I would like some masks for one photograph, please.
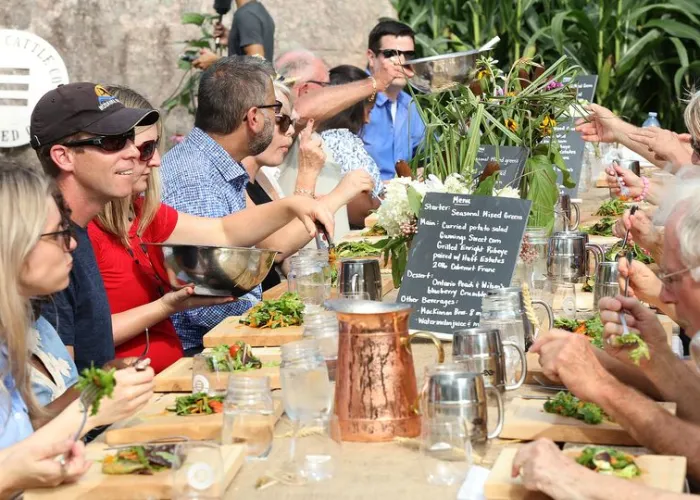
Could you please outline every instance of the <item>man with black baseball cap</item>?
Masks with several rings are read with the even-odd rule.
[[[43,314],[54,326],[73,357],[79,370],[93,365],[101,366],[115,357],[111,315],[106,293],[86,227],[108,201],[132,195],[134,169],[138,168],[140,152],[134,143],[135,127],[152,125],[160,118],[157,110],[127,108],[99,84],[80,82],[60,86],[44,95],[33,110],[30,128],[31,142],[46,173],[54,179],[72,212],[71,217],[78,245],[74,253],[69,287],[56,295],[44,308]],[[134,384],[138,390],[151,390],[153,373],[150,368],[135,375]]]

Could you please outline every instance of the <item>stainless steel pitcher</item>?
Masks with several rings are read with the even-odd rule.
[[[377,301],[382,301],[382,289],[380,265],[378,260],[366,258],[362,259],[349,259],[341,259],[341,264],[339,280],[339,292],[341,296],[345,293],[351,293],[366,292],[369,296],[370,300]]]
[[[606,297],[614,297],[618,295],[620,290],[619,283],[619,279],[618,262],[599,262],[596,272],[596,279],[594,287],[594,309],[598,312],[598,303],[601,298]]]
[[[473,328],[454,332],[453,337],[453,358],[455,362],[466,364],[469,370],[483,375],[486,384],[496,387],[500,392],[517,389],[522,385],[526,377],[527,367],[526,357],[523,351],[514,341],[502,341],[497,330],[485,328]],[[506,384],[506,361],[505,348],[515,349],[517,355],[520,359],[521,371],[520,378],[513,384]]]
[[[571,282],[577,282],[588,276],[587,258],[589,253],[593,255],[596,267],[603,259],[604,252],[600,246],[588,243],[588,237],[586,233],[570,231],[562,231],[553,234],[549,241],[547,264],[547,272],[549,277],[559,280]]]

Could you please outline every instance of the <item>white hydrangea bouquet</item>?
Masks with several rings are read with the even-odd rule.
[[[377,224],[386,231],[387,237],[373,246],[382,249],[385,262],[392,261],[392,276],[396,289],[400,286],[403,274],[405,270],[408,258],[408,253],[413,237],[417,231],[417,221],[426,193],[431,192],[459,194],[480,194],[479,187],[475,187],[460,174],[453,173],[449,175],[442,181],[434,175],[429,175],[425,181],[420,181],[405,177],[396,177],[387,184],[385,192],[385,197],[377,212]],[[489,195],[514,198],[520,198],[519,190],[509,186],[498,188],[490,187]]]

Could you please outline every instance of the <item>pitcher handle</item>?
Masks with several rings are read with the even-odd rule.
[[[573,212],[575,212],[575,222],[571,228],[571,230],[577,230],[579,226],[580,222],[580,208],[578,204],[570,203],[573,208]]]
[[[404,346],[410,348],[410,344],[413,339],[418,338],[426,339],[432,341],[438,351],[438,363],[443,363],[445,358],[444,349],[440,340],[431,333],[423,331],[419,331],[402,338],[402,342]]]
[[[585,247],[587,253],[591,252],[594,256],[595,261],[595,265],[594,269],[596,269],[601,261],[603,261],[604,253],[602,249],[599,245],[595,244],[587,243]],[[588,266],[586,266],[586,277],[588,278],[592,277],[588,273]],[[586,259],[586,263],[588,262]]]
[[[515,342],[511,341],[502,341],[503,347],[511,347],[516,350],[521,362],[521,374],[519,380],[513,384],[509,385],[507,383],[504,390],[513,390],[517,389],[522,386],[525,380],[527,373],[527,363],[525,354],[523,350]]]
[[[499,416],[498,417],[498,423],[496,427],[492,432],[487,434],[487,439],[492,439],[497,438],[500,434],[502,430],[504,423],[504,408],[503,401],[501,395],[499,391],[496,387],[492,386],[487,386],[485,390],[493,392],[497,400]]]
[[[548,330],[551,330],[554,326],[554,318],[553,311],[550,305],[546,302],[542,300],[538,299],[533,299],[531,302],[533,306],[538,305],[544,307],[547,314],[547,318],[549,323],[549,326]],[[535,338],[537,337],[538,333],[535,333]],[[533,330],[534,332],[534,327]]]

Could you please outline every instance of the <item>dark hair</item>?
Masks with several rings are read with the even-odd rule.
[[[343,111],[321,123],[317,132],[334,129],[348,129],[358,136],[364,124],[364,111],[368,101],[364,100],[351,106]],[[362,80],[368,78],[367,72],[355,66],[349,65],[341,65],[331,69],[329,72],[331,85],[340,85]]]
[[[393,19],[383,18],[371,31],[369,35],[368,48],[375,53],[380,49],[381,40],[383,36],[410,37],[415,43],[415,34],[412,28],[409,26]]]
[[[272,86],[272,79],[274,72],[272,65],[262,58],[246,56],[231,56],[221,58],[215,63],[202,73],[199,85],[198,96],[198,106],[195,118],[195,126],[205,131],[223,135],[230,134],[241,125],[249,109],[264,104],[268,86]]]
[[[92,136],[89,133],[79,132],[74,134],[61,138],[56,141],[40,146],[36,151],[37,156],[45,174],[52,179],[56,179],[62,171],[54,162],[51,156],[51,150],[53,146],[76,140]],[[73,151],[76,153],[81,153],[85,152],[85,147],[72,147]]]

